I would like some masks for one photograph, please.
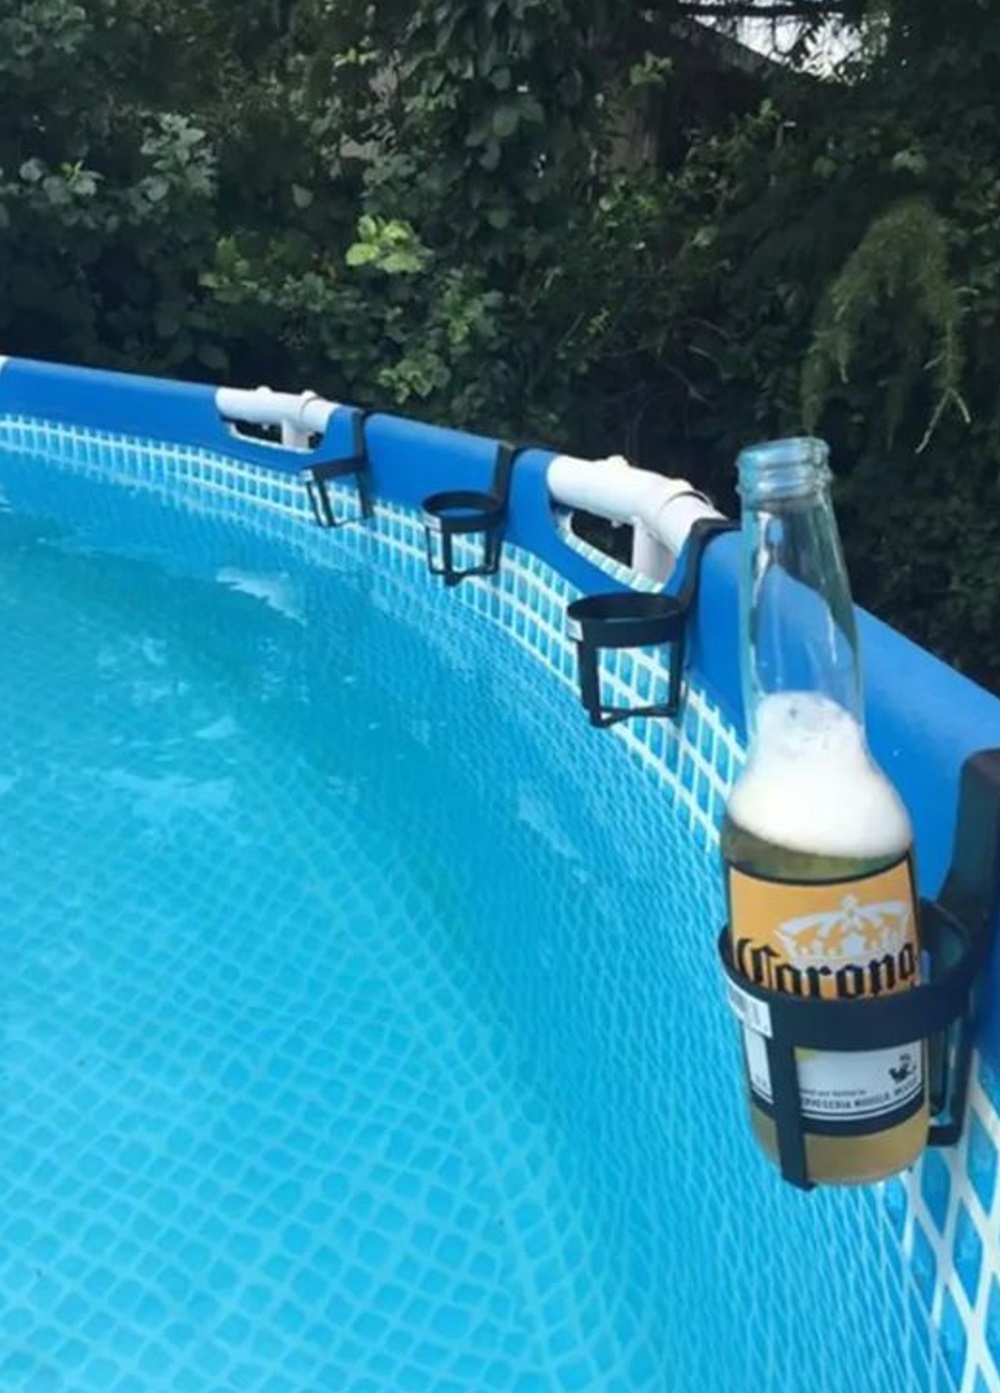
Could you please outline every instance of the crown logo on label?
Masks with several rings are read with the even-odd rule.
[[[865,905],[854,894],[843,897],[840,908],[831,912],[812,914],[785,921],[778,926],[777,934],[791,964],[804,968],[823,965],[835,968],[890,954],[897,955],[911,938],[911,905],[904,900]]]

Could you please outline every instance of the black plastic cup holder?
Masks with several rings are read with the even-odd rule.
[[[351,476],[355,478],[361,519],[369,519],[374,515],[369,480],[369,463],[365,435],[365,423],[371,412],[356,407],[352,412],[352,454],[316,462],[302,472],[313,515],[318,525],[325,529],[336,529],[359,519],[355,518],[336,518],[328,486],[331,480]]]
[[[643,717],[675,717],[681,707],[688,621],[696,602],[703,551],[716,535],[737,529],[738,523],[722,518],[704,518],[693,524],[682,558],[684,562],[684,581],[675,595],[622,590],[583,597],[567,606],[568,634],[577,644],[579,696],[593,726],[604,728],[627,719]],[[603,650],[646,648],[669,647],[668,685],[665,700],[652,704],[623,707],[602,703],[600,688],[600,655]]]
[[[423,499],[422,508],[428,569],[434,575],[443,577],[446,586],[453,587],[470,577],[494,575],[498,572],[508,512],[511,479],[516,458],[526,447],[503,442],[498,447],[490,491],[458,490],[438,492]],[[480,538],[477,557],[469,563],[459,564],[456,558],[455,538],[475,539]]]
[[[428,565],[432,574],[444,577],[446,586],[455,586],[468,577],[493,575],[498,571],[507,509],[490,494],[473,491],[448,491],[429,496],[423,501],[422,508]],[[460,566],[456,564],[454,538],[471,536],[481,535],[481,560],[470,565]]]
[[[664,595],[624,592],[592,595],[573,602],[567,608],[569,637],[577,643],[580,697],[592,725],[602,728],[632,717],[672,717],[680,707],[684,652],[685,613],[676,598]],[[670,647],[668,690],[665,702],[641,706],[617,707],[602,703],[600,691],[600,654],[602,650],[643,648],[666,645]]]
[[[795,1050],[874,1051],[922,1043],[926,1048],[927,1090],[931,1115],[928,1146],[951,1146],[959,1140],[963,1129],[982,974],[990,962],[1000,908],[1000,749],[972,755],[963,768],[953,863],[937,901],[920,900],[923,982],[908,990],[879,998],[844,1000],[796,997],[749,980],[734,966],[729,928],[721,932],[717,945],[731,1007],[744,1026],[763,1037],[770,1076],[779,1163],[783,1178],[800,1189],[813,1189],[807,1168],[805,1136],[816,1129],[803,1119]]]

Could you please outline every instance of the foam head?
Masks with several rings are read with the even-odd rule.
[[[728,811],[731,820],[755,836],[782,848],[822,856],[872,859],[902,854],[912,840],[909,818],[899,796],[871,758],[860,725],[846,710],[828,699],[811,692],[787,692],[766,696],[758,706],[755,737],[746,771],[731,795]]]

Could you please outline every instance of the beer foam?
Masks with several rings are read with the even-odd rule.
[[[911,833],[908,815],[896,791],[870,758],[862,730],[855,719],[839,705],[813,692],[791,692],[769,695],[758,706],[756,734],[745,773],[733,791],[728,808],[730,819],[752,834],[779,847],[821,856],[874,858],[901,854],[910,845]]]

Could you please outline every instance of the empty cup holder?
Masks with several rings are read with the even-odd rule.
[[[318,525],[326,529],[336,529],[358,518],[337,518],[328,486],[331,481],[350,476],[354,477],[357,490],[359,517],[367,520],[373,516],[369,476],[369,465],[365,434],[365,422],[370,412],[359,409],[352,409],[352,454],[316,462],[302,472],[313,515]]]
[[[693,525],[681,561],[684,579],[676,594],[634,592],[625,590],[583,597],[567,606],[568,634],[577,645],[579,696],[592,725],[605,728],[625,719],[644,717],[675,717],[681,708],[688,622],[697,598],[701,562],[708,543],[719,534],[737,529],[737,523],[723,518],[702,518]],[[664,700],[650,704],[616,706],[601,701],[600,655],[605,650],[666,647],[669,651],[667,690]]]
[[[577,645],[580,697],[592,725],[604,727],[632,717],[673,717],[680,707],[685,633],[685,612],[675,597],[659,594],[621,592],[588,596],[573,602],[567,608],[568,632]],[[600,655],[602,650],[647,648],[667,645],[670,650],[668,689],[665,702],[625,707],[609,705],[601,702]]]
[[[424,499],[422,506],[427,562],[431,574],[442,577],[446,586],[453,587],[469,577],[494,575],[498,572],[509,507],[509,497],[513,468],[517,458],[527,447],[502,442],[498,445],[491,485],[488,491],[454,490],[435,493]]]
[[[424,499],[422,506],[428,567],[432,574],[443,577],[447,586],[454,586],[469,577],[494,575],[498,570],[507,510],[506,500],[499,499],[490,493],[467,490],[439,492]],[[470,545],[460,563],[456,556],[456,538],[466,539]]]

